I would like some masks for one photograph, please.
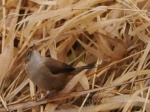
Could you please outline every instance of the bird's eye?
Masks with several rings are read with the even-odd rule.
[[[30,59],[31,55],[31,52],[27,52],[26,55],[26,59]]]

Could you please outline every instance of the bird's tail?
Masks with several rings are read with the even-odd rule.
[[[89,65],[77,67],[75,69],[76,72],[80,72],[85,69],[90,69],[95,68],[95,65],[91,64],[92,65]]]

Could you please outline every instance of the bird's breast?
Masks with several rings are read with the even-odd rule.
[[[42,63],[36,62],[30,62],[26,64],[25,67],[25,71],[28,76],[31,80],[36,77],[37,77],[38,73],[36,72],[39,71],[41,64]]]

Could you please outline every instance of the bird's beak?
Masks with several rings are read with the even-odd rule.
[[[35,42],[32,47],[32,50],[36,50],[36,47]]]

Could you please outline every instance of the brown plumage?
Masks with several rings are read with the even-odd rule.
[[[25,71],[31,81],[42,90],[47,91],[55,90],[58,91],[62,90],[68,82],[72,77],[72,76],[76,74],[84,69],[89,69],[95,67],[91,65],[79,67],[75,68],[71,66],[54,59],[53,59],[49,57],[42,57],[39,52],[38,52],[35,50],[29,50],[26,54],[26,60]]]

